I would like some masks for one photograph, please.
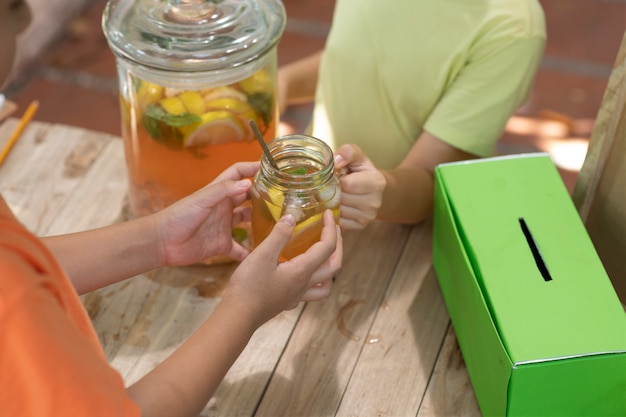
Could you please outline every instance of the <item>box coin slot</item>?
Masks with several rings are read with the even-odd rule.
[[[533,256],[536,264],[545,282],[553,280],[544,261],[542,257],[538,247],[532,235],[532,234],[525,221],[524,218],[519,218],[519,222],[524,235],[529,246]]]

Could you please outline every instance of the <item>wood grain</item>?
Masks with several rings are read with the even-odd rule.
[[[481,415],[460,349],[451,324],[447,331],[443,345],[433,374],[425,395],[418,417],[456,416],[461,417],[480,417]]]
[[[422,224],[413,229],[392,277],[391,282],[379,307],[340,407],[336,416],[359,416],[374,413],[378,416],[395,416],[416,415],[441,345],[449,319],[437,281],[430,264],[431,224]],[[395,401],[402,397],[404,401]]]

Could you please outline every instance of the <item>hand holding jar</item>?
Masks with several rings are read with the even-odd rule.
[[[326,209],[331,210],[336,222],[339,216],[341,190],[338,179],[334,171],[333,153],[329,146],[319,139],[304,135],[287,135],[272,140],[267,146],[278,168],[274,167],[265,155],[261,159],[260,169],[255,177],[252,190],[252,238],[254,247],[264,240],[281,217],[287,214],[292,214],[296,221],[292,238],[281,254],[281,260],[288,260],[304,252],[312,245],[319,240],[323,225],[322,218]]]

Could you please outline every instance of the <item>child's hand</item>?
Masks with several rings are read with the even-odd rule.
[[[248,178],[253,177],[259,168],[259,162],[236,163],[227,169],[209,185],[154,215],[159,232],[160,250],[163,265],[187,265],[199,262],[216,255],[225,255],[236,260],[241,260],[249,253],[232,239],[232,226],[250,219],[250,209],[238,207],[249,198],[251,183]]]
[[[333,278],[341,269],[343,250],[340,228],[335,224],[331,211],[324,212],[322,238],[304,253],[288,261],[279,264],[278,260],[281,252],[291,238],[295,223],[292,215],[284,216],[276,225],[270,234],[241,264],[233,274],[223,299],[223,303],[234,302],[239,304],[239,308],[246,310],[259,326],[284,310],[295,308],[300,301],[315,301],[329,297]]]
[[[373,164],[357,145],[342,145],[335,153],[335,169],[347,172],[340,179],[342,193],[341,198],[340,217],[339,224],[344,229],[362,229],[373,220],[376,219],[383,200],[383,193],[386,186],[386,180],[383,175]]]

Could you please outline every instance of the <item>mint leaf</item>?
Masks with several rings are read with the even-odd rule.
[[[273,97],[272,95],[267,93],[262,92],[258,92],[252,94],[248,96],[248,102],[254,109],[256,113],[260,115],[265,125],[269,125],[272,119]]]
[[[185,113],[178,115],[173,115],[167,112],[160,106],[153,103],[148,105],[145,111],[146,115],[152,118],[160,121],[171,127],[181,127],[196,123],[201,121],[201,118],[197,115],[189,113]]]
[[[145,128],[149,135],[153,138],[159,140],[162,136],[162,132],[159,120],[152,117],[147,113],[142,114],[142,121]]]
[[[172,115],[163,110],[163,108],[157,104],[153,103],[146,107],[142,119],[144,126],[153,139],[158,139],[162,137],[162,133],[159,121],[170,127],[176,128],[185,126],[202,121],[200,117],[194,114],[186,113],[179,115]]]
[[[168,114],[158,105],[153,103],[150,103],[146,108],[144,112],[144,115],[157,120],[162,120],[163,117]]]
[[[140,78],[134,77],[132,79],[132,83],[135,94],[136,93],[139,91],[143,83],[143,82]]]
[[[234,227],[232,230],[232,236],[234,240],[238,243],[242,243],[246,240],[247,236],[247,232],[245,229],[238,227]]]
[[[173,127],[181,127],[196,123],[201,121],[201,118],[197,115],[189,113],[185,113],[178,115],[173,115],[166,113],[161,120],[167,125]]]
[[[288,174],[293,175],[304,175],[308,172],[307,171],[306,167],[297,167],[287,171]]]

